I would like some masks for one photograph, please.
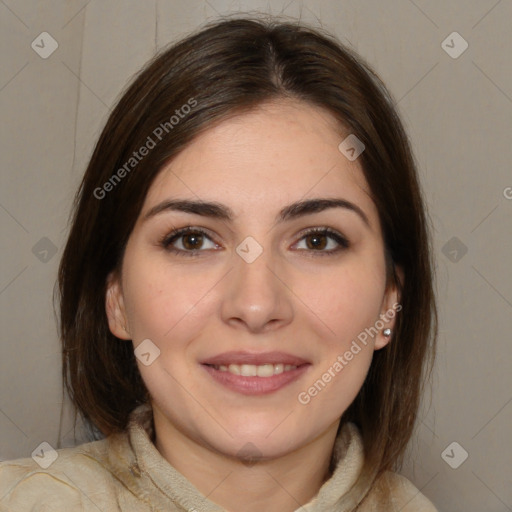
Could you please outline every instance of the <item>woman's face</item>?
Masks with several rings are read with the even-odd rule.
[[[383,240],[377,211],[357,159],[350,162],[337,147],[349,133],[341,134],[330,114],[307,104],[282,100],[226,120],[202,134],[161,171],[149,190],[142,211],[127,244],[120,280],[110,279],[106,305],[111,329],[116,336],[133,342],[140,372],[152,398],[155,416],[194,441],[221,453],[235,455],[250,441],[263,456],[276,457],[301,447],[338,425],[340,417],[355,398],[365,379],[374,351],[388,343],[381,327],[393,327],[394,306],[398,298],[393,287],[387,289]],[[339,200],[341,206],[326,207],[317,200]],[[185,205],[171,202],[214,203],[213,207]],[[189,233],[172,235],[174,230],[191,227]]]

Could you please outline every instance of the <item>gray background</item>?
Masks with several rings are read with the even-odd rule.
[[[0,0],[2,64],[0,68],[0,105],[2,110],[0,216],[1,230],[0,307],[2,334],[0,348],[0,459],[29,456],[43,440],[55,447],[74,444],[69,404],[64,404],[61,445],[58,441],[62,398],[59,347],[52,307],[52,291],[65,238],[72,197],[103,124],[126,82],[158,49],[221,14],[255,10],[288,15],[316,25],[321,24],[359,52],[375,68],[394,95],[414,147],[434,228],[440,322],[439,353],[432,386],[428,389],[403,473],[443,511],[512,511],[511,441],[512,397],[511,367],[512,259],[512,174],[511,170],[512,96],[512,3],[506,0],[432,1],[415,0],[291,1],[128,1],[72,0],[50,3],[25,0]],[[59,43],[56,51],[45,60],[30,46],[33,40],[42,47],[40,33],[47,32]],[[455,59],[442,48],[458,53],[463,49],[461,41],[448,36],[456,30],[470,46]],[[469,456],[461,465],[463,449]]]

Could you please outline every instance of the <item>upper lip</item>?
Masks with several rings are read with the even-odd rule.
[[[300,366],[305,364],[309,364],[309,362],[303,358],[286,353],[277,351],[260,353],[237,351],[230,351],[205,359],[200,364],[214,365],[247,364],[253,365],[274,364],[283,364],[287,365]]]

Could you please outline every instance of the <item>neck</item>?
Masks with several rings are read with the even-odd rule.
[[[210,447],[198,444],[178,430],[154,407],[153,411],[155,420],[156,448],[169,463],[192,483],[203,495],[229,512],[254,512],[264,510],[270,512],[293,512],[313,499],[325,481],[331,477],[330,462],[339,422],[333,424],[319,436],[307,444],[281,457],[251,462],[229,457]]]

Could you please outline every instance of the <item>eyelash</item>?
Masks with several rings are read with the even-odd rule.
[[[160,246],[166,250],[180,256],[185,256],[189,257],[196,256],[205,250],[186,251],[174,248],[171,244],[181,237],[188,234],[200,234],[204,236],[214,243],[211,236],[204,229],[188,226],[188,227],[177,229],[166,235],[160,240]],[[339,244],[338,248],[328,251],[304,250],[313,254],[314,257],[318,256],[322,257],[327,256],[331,256],[349,248],[350,244],[348,240],[337,232],[327,227],[312,228],[303,233],[299,241],[311,235],[323,235],[329,237]]]

